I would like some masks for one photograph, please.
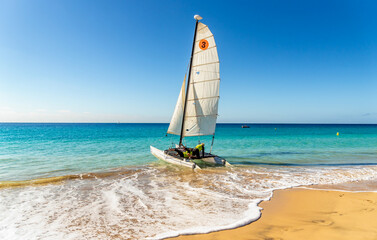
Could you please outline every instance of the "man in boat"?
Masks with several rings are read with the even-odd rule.
[[[180,157],[185,158],[191,158],[192,154],[192,152],[187,149],[183,146],[183,148],[182,149],[176,148],[175,150],[179,155]]]
[[[206,144],[202,143],[200,144],[199,144],[193,149],[192,153],[195,157],[200,158],[200,152],[202,152],[202,157],[204,157],[204,145]]]
[[[190,154],[192,153],[187,150],[183,152],[183,156],[184,158],[188,158],[191,159],[192,154]]]

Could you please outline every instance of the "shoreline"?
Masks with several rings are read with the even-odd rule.
[[[331,189],[303,188],[297,188],[276,190],[270,200],[260,202],[257,206],[262,208],[260,218],[246,225],[232,229],[213,232],[205,234],[184,235],[165,239],[174,240],[197,240],[201,239],[206,240],[218,240],[235,239],[239,240],[254,239],[347,239],[377,239],[377,192],[355,191]]]

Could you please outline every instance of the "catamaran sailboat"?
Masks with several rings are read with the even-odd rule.
[[[157,158],[170,163],[193,168],[201,168],[193,161],[203,161],[203,162],[228,166],[229,164],[226,160],[209,152],[193,159],[189,158],[184,158],[181,151],[185,151],[185,146],[181,143],[184,137],[213,135],[212,140],[211,151],[213,144],[218,112],[219,90],[220,79],[219,66],[219,60],[217,52],[217,47],[215,43],[214,37],[207,25],[201,23],[202,17],[195,15],[194,17],[196,21],[195,30],[187,82],[185,76],[178,99],[169,127],[167,133],[181,136],[180,137],[179,145],[173,148],[163,151],[151,146],[150,147],[151,153]]]

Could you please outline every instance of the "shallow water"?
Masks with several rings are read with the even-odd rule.
[[[157,161],[149,152],[150,144],[162,150],[178,142],[178,137],[173,135],[165,136],[168,125],[164,124],[17,124],[0,124],[0,181],[21,180],[102,171],[118,167],[142,165]],[[282,125],[264,124],[250,125],[250,129],[242,129],[239,124],[218,124],[213,152],[224,157],[232,164],[254,165],[259,164],[312,165],[325,164],[325,165],[350,164],[377,164],[377,125],[308,125],[286,124]],[[198,143],[199,138],[193,137],[187,140],[188,145],[193,146]],[[211,137],[204,137],[200,140],[205,141],[208,151],[211,141]],[[337,131],[340,135],[336,136]]]
[[[238,125],[218,125],[214,149],[215,153],[226,158],[235,167],[229,168],[208,168],[197,172],[157,161],[149,152],[149,144],[162,149],[176,141],[177,137],[164,137],[167,124],[0,124],[0,239],[7,239],[118,239],[133,239],[160,238],[184,233],[205,232],[243,225],[259,217],[258,202],[271,196],[273,190],[299,186],[343,184],[350,185],[356,183],[377,181],[377,125],[253,125],[248,129],[243,129]],[[188,143],[193,146],[199,140],[193,137]],[[210,146],[211,137],[201,139]]]

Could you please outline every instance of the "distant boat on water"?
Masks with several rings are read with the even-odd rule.
[[[242,125],[241,128],[251,128],[247,125]]]

